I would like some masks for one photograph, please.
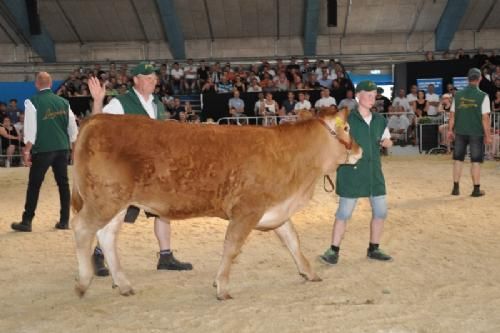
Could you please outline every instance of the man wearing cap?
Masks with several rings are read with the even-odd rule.
[[[356,165],[342,165],[337,169],[336,186],[336,192],[340,198],[332,234],[332,241],[331,245],[324,254],[320,256],[320,260],[326,264],[333,265],[338,262],[341,241],[346,229],[346,223],[350,218],[359,198],[368,197],[372,208],[372,214],[369,246],[367,250],[367,258],[387,262],[393,258],[386,254],[378,247],[383,231],[384,221],[387,215],[386,191],[384,177],[382,172],[380,156],[380,146],[387,148],[392,146],[386,120],[381,114],[369,112],[375,102],[378,87],[371,81],[362,81],[355,87],[359,104],[350,114],[348,118],[351,137],[363,148],[363,155]]]
[[[454,139],[454,147],[453,158],[454,162],[453,173],[454,186],[451,195],[460,195],[459,185],[463,164],[468,144],[470,150],[471,162],[471,174],[474,187],[471,196],[478,197],[485,195],[484,191],[480,190],[480,164],[484,159],[484,144],[492,144],[492,139],[490,128],[490,101],[488,95],[479,89],[479,84],[481,80],[481,71],[476,68],[471,68],[468,73],[469,86],[457,92],[451,106],[450,113],[448,137],[450,141]]]
[[[121,115],[124,114],[143,115],[151,118],[160,120],[164,119],[164,107],[161,101],[153,95],[154,90],[157,83],[157,78],[154,66],[146,62],[142,62],[134,68],[132,70],[134,86],[126,94],[115,97],[103,108],[103,102],[105,95],[105,86],[100,84],[96,77],[89,79],[89,88],[94,101],[92,114],[104,113]],[[155,216],[154,231],[160,247],[159,258],[157,269],[178,270],[192,270],[192,264],[180,262],[173,256],[170,246],[171,230],[170,221],[162,219],[146,212],[147,217]],[[93,259],[96,276],[105,276],[109,274],[108,270],[104,265],[104,257],[98,245],[94,252]],[[127,211],[125,218],[125,222],[134,222],[139,212],[138,207],[130,206]]]

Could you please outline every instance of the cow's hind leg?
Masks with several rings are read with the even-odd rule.
[[[312,269],[310,264],[303,254],[300,247],[300,242],[298,236],[294,227],[291,220],[287,220],[284,224],[274,230],[275,232],[281,240],[287,247],[291,254],[295,262],[299,272],[299,274],[309,281],[322,281],[317,275]]]
[[[97,226],[89,221],[88,213],[85,207],[73,217],[71,224],[73,225],[76,247],[76,251],[79,271],[77,281],[75,286],[75,290],[79,297],[83,297],[86,291],[90,285],[93,277],[93,269],[91,261],[92,245],[97,230]]]
[[[228,291],[229,276],[232,263],[239,253],[241,248],[249,234],[257,222],[257,219],[252,217],[243,219],[232,220],[227,227],[222,258],[215,281],[215,285],[217,289],[217,299],[222,300],[232,299]]]
[[[117,286],[119,288],[120,294],[126,296],[133,295],[134,291],[130,283],[122,270],[117,253],[116,241],[117,235],[123,222],[125,211],[123,211],[115,216],[110,222],[101,229],[97,231],[97,237],[110,271],[113,281],[113,287]]]

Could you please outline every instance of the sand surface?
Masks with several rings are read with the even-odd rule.
[[[390,263],[371,262],[365,258],[368,240],[370,209],[367,201],[361,200],[348,227],[342,247],[339,265],[328,268],[316,259],[329,246],[333,216],[337,203],[337,197],[324,192],[320,181],[313,199],[305,209],[294,216],[294,223],[300,235],[304,252],[323,281],[318,283],[303,282],[289,254],[274,233],[253,232],[233,268],[230,287],[234,300],[222,302],[216,300],[212,284],[220,259],[226,221],[208,218],[173,222],[173,248],[178,259],[193,262],[194,270],[189,272],[160,272],[156,270],[157,250],[152,221],[142,217],[133,225],[124,225],[119,240],[119,251],[124,269],[138,294],[124,298],[111,288],[111,278],[95,278],[85,298],[79,299],[72,290],[77,268],[72,231],[57,231],[52,227],[58,218],[59,198],[52,174],[48,173],[42,190],[32,233],[15,233],[10,230],[10,222],[19,220],[22,212],[27,182],[28,168],[0,169],[0,332],[354,332],[395,333],[418,332],[500,332],[500,165],[490,161],[483,166],[482,183],[487,195],[482,198],[470,198],[469,164],[465,165],[461,197],[451,197],[451,162],[448,156],[386,157],[383,162],[389,193],[389,212],[382,247],[396,259]]]

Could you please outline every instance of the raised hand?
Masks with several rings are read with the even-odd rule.
[[[93,107],[92,114],[102,113],[102,108],[104,97],[105,99],[106,91],[105,84],[101,85],[100,81],[95,77],[91,77],[88,82],[89,89],[94,101]]]

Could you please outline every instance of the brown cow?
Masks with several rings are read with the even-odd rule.
[[[88,120],[82,128],[75,149],[73,208],[77,213],[73,219],[79,269],[79,278],[75,288],[81,297],[89,287],[93,274],[91,263],[91,245],[96,234],[105,256],[114,282],[123,296],[133,294],[133,290],[120,266],[116,252],[116,235],[122,223],[125,210],[130,205],[138,206],[163,218],[177,220],[203,216],[218,217],[230,221],[227,228],[222,259],[215,281],[218,299],[230,299],[227,286],[231,264],[251,230],[274,230],[290,251],[301,275],[311,281],[320,281],[300,249],[298,237],[290,220],[291,216],[306,204],[312,196],[318,176],[335,171],[339,164],[356,162],[361,156],[361,148],[351,140],[345,120],[347,115],[342,112],[337,115],[267,128],[184,124],[169,122],[161,122],[138,116],[97,115]]]

